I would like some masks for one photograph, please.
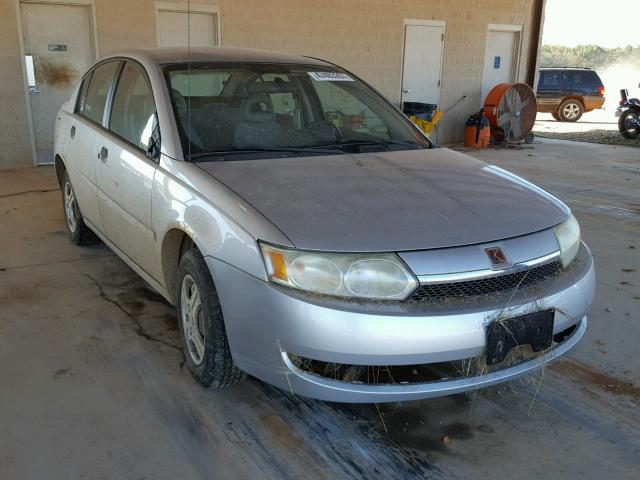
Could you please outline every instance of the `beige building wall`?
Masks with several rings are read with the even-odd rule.
[[[18,25],[15,1],[9,0],[0,0],[0,168],[8,168],[31,165],[33,164],[33,155],[27,119],[27,111],[22,69],[22,62],[19,51],[19,44]]]
[[[443,118],[438,137],[439,142],[453,142],[461,139],[464,122],[471,113],[479,110],[486,36],[489,24],[522,25],[520,49],[519,80],[525,79],[534,0],[193,0],[192,4],[206,4],[220,6],[221,45],[268,49],[321,57],[348,68],[378,89],[397,105],[400,98],[405,19],[442,20],[446,22],[446,29],[440,107],[445,108],[465,94],[467,99]],[[18,0],[0,0],[0,168],[32,164],[32,158],[21,57],[19,49]],[[155,0],[59,0],[68,3],[73,2],[93,4],[97,36],[97,50],[99,57],[126,48],[154,47],[157,41],[155,26]]]

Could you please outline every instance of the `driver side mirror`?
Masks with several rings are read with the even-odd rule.
[[[146,153],[147,157],[155,161],[159,158],[160,154],[160,144],[159,140],[154,136],[150,136],[148,142]]]
[[[152,131],[147,143],[146,153],[147,157],[155,161],[157,161],[160,155],[161,145],[159,125],[157,114],[158,113],[154,113],[149,119],[149,123],[153,125]]]

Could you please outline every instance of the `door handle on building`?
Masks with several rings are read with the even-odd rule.
[[[25,61],[26,73],[27,79],[28,91],[30,95],[35,95],[43,92],[36,87],[33,56],[28,53],[25,57]]]

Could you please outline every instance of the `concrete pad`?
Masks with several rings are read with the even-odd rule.
[[[99,478],[197,479],[204,478],[489,478],[507,475],[512,478],[636,478],[640,465],[640,388],[638,357],[640,297],[640,150],[545,140],[532,148],[468,152],[527,177],[566,200],[573,207],[596,258],[599,287],[588,334],[570,358],[525,379],[472,394],[389,406],[338,405],[295,397],[251,379],[221,392],[199,388],[183,366],[175,310],[150,290],[127,266],[103,246],[84,248],[73,246],[64,235],[62,208],[52,168],[3,171],[0,180],[0,478],[40,479]]]

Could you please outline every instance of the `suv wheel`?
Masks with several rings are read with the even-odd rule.
[[[575,122],[579,120],[584,112],[584,108],[581,102],[573,99],[570,99],[563,102],[560,106],[558,111],[558,115],[561,121],[568,122]]]
[[[178,306],[179,322],[187,364],[192,375],[201,386],[218,388],[230,386],[242,380],[246,375],[234,365],[227,339],[223,316],[217,292],[208,268],[200,252],[192,247],[180,259],[178,274],[179,285]]]

